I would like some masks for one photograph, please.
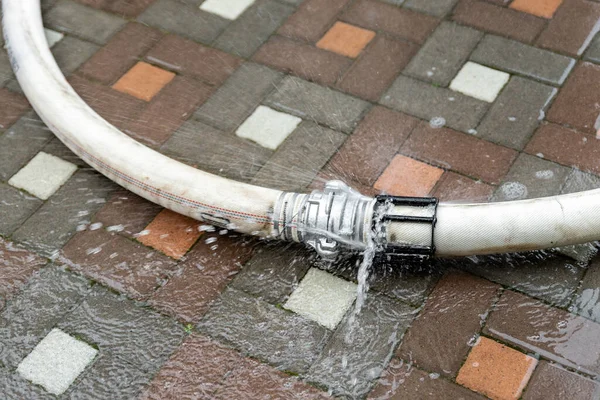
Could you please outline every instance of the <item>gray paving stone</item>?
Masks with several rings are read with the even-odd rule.
[[[0,183],[0,235],[7,236],[11,235],[42,203],[42,201],[21,191],[3,183]]]
[[[3,86],[7,82],[11,80],[14,75],[13,75],[9,59],[6,51],[0,47],[0,86]],[[1,43],[0,46],[4,46]]]
[[[321,355],[308,372],[308,380],[326,386],[336,395],[343,395],[353,398],[360,398],[369,392],[389,361],[396,346],[399,342],[403,334],[416,314],[416,310],[412,307],[399,303],[384,296],[370,293],[360,313],[353,318],[351,309],[331,338]]]
[[[348,133],[352,131],[368,107],[370,103],[295,77],[288,76],[266,100],[266,104],[281,111],[290,113],[302,118],[316,121],[336,130]]]
[[[137,368],[133,365],[115,356],[109,355],[100,355],[78,380],[72,386],[64,397],[73,400],[103,399],[120,400],[127,400],[136,398],[146,384],[150,381],[151,375]]]
[[[277,243],[269,243],[260,248],[250,261],[243,268],[232,283],[232,287],[241,290],[269,303],[277,305],[285,302],[304,276],[317,256],[315,252],[308,249],[301,245],[287,243],[283,244]]]
[[[577,292],[577,294],[569,310],[570,311],[600,323],[600,260],[597,256],[592,262],[582,280],[581,285]]]
[[[471,60],[485,65],[512,73],[516,73],[551,84],[558,85],[562,85],[575,63],[574,59],[544,50],[515,41],[492,35],[486,35],[471,56]]]
[[[267,94],[271,92],[282,78],[283,74],[261,65],[247,62],[240,66],[214,94],[195,112],[194,117],[225,131],[232,132],[250,115]]]
[[[230,21],[213,14],[200,10],[197,5],[185,4],[176,0],[158,0],[151,5],[138,17],[138,21],[161,29],[202,43],[209,44],[214,41],[230,22]]]
[[[438,87],[404,76],[399,76],[381,100],[381,104],[400,111],[428,120],[439,117],[444,118],[446,126],[464,132],[468,132],[476,127],[488,107],[488,103],[461,94],[447,89]]]
[[[572,169],[570,173],[566,180],[565,184],[560,192],[564,194],[596,189],[600,188],[600,178],[599,176],[588,173],[576,169]]]
[[[538,298],[560,307],[567,307],[574,295],[586,269],[580,267],[572,260],[563,256],[542,252],[532,252],[534,253],[513,254],[490,256],[478,256],[466,258],[456,262],[457,268],[474,274],[524,293],[530,296]]]
[[[413,58],[405,70],[404,74],[414,77],[446,87],[456,75],[464,63],[483,35],[482,32],[450,22],[443,22],[436,29],[419,51]]]
[[[79,170],[13,234],[13,239],[22,243],[27,247],[46,256],[53,256],[70,238],[76,231],[77,226],[89,222],[94,214],[106,201],[111,191],[115,189],[116,185],[100,174],[87,170]]]
[[[590,44],[585,54],[584,55],[584,59],[595,63],[600,63],[600,34],[596,34],[596,35]]]
[[[68,148],[56,137],[53,137],[48,143],[42,150],[44,153],[51,154],[64,160],[76,165],[80,167],[88,167],[88,165]]]
[[[392,265],[390,269],[384,268],[376,268],[371,272],[370,283],[370,289],[386,294],[388,296],[412,305],[419,306],[423,303],[431,289],[439,279],[441,275],[441,271],[431,266],[426,265],[421,267],[415,266],[406,267],[397,265],[403,261],[395,261],[396,265]]]
[[[439,17],[443,17],[449,13],[457,2],[459,0],[406,0],[404,7],[420,12],[428,14]]]
[[[4,368],[0,368],[0,388],[2,388],[2,392],[3,398],[8,400],[27,399],[38,399],[42,400],[49,399],[56,399],[56,397],[47,393],[41,386],[34,385],[23,378],[17,372],[10,372]]]
[[[0,315],[0,363],[11,370],[15,370],[20,362],[55,325],[64,315],[77,306],[89,290],[90,283],[82,278],[57,267],[52,266],[45,268],[36,276],[31,279],[21,293],[8,302],[7,306]]]
[[[98,346],[100,354],[110,354],[128,362],[147,372],[156,372],[183,340],[185,333],[181,326],[175,321],[156,313],[102,287],[95,287],[80,306],[64,317],[58,325],[60,329],[74,336],[80,336],[86,342]]]
[[[57,0],[41,0],[41,5],[42,11],[46,11],[52,7],[56,4]]]
[[[259,185],[288,191],[301,190],[307,187],[313,181],[317,174],[342,144],[346,138],[344,134],[321,126],[309,121],[303,121],[296,129],[279,147],[275,153],[253,178],[252,183]]]
[[[212,306],[204,318],[198,325],[198,329],[219,340],[225,341],[250,356],[265,360],[278,369],[290,371],[296,373],[303,373],[309,368],[326,343],[329,336],[328,330],[314,322],[303,318],[295,314],[278,308],[235,289],[228,288]]]
[[[399,6],[403,4],[405,0],[382,0],[383,2]]]
[[[559,194],[570,172],[570,169],[549,161],[523,153],[521,153],[514,163],[504,179],[504,183],[497,189],[492,197],[492,201],[506,201],[530,198],[534,198],[550,196]]]
[[[119,31],[126,24],[125,20],[114,15],[89,7],[82,5],[71,0],[59,0],[56,5],[47,12],[44,19],[45,24],[51,28],[65,33],[69,33],[89,41],[99,44],[106,44],[112,35]]]
[[[200,169],[233,179],[243,181],[249,181],[267,161],[272,154],[272,151],[252,142],[238,137],[231,133],[226,133],[198,121],[187,120],[171,137],[161,148],[161,152],[188,164],[193,165]]]
[[[214,46],[231,54],[246,58],[250,58],[254,53],[279,27],[294,11],[294,7],[282,4],[272,0],[264,0],[256,3],[243,13],[240,17],[227,27],[223,33],[215,41]]]
[[[546,109],[556,93],[557,89],[543,84],[519,77],[513,76],[492,106],[477,129],[477,136],[499,144],[519,150],[523,149],[540,122],[544,118]]]
[[[0,180],[7,181],[27,163],[32,158],[52,139],[53,134],[37,116],[32,112],[26,114],[22,117],[0,137]]]

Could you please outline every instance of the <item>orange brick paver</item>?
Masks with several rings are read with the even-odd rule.
[[[175,77],[174,73],[162,69],[143,62],[139,62],[133,67],[113,85],[114,89],[131,95],[142,100],[149,101],[165,86]]]
[[[541,17],[546,18],[552,18],[555,12],[564,0],[515,0],[511,3],[510,8],[511,8],[531,14]]]
[[[384,191],[390,194],[400,196],[425,196],[431,191],[444,172],[443,170],[405,156],[397,154],[376,182],[374,187],[379,190]]]
[[[481,337],[471,351],[465,363],[459,372],[456,381],[460,384],[485,395],[494,400],[515,400],[520,398],[523,390],[530,378],[537,363],[536,359],[485,337]]]
[[[182,258],[200,236],[201,232],[198,229],[199,225],[198,221],[166,209],[158,214],[155,218],[145,229],[143,233],[138,239],[141,243],[154,248],[171,257],[177,259]]]
[[[317,47],[331,51],[355,59],[366,46],[375,36],[374,32],[341,22],[336,22],[332,28],[322,37],[317,44]]]

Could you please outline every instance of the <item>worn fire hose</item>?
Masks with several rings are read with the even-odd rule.
[[[412,198],[389,196],[366,197],[338,181],[330,181],[323,191],[315,191],[310,194],[284,192],[237,182],[204,172],[169,158],[135,141],[104,120],[79,97],[63,76],[49,50],[44,34],[39,0],[3,0],[3,26],[7,49],[13,70],[28,100],[41,118],[60,140],[88,164],[115,182],[146,199],[177,212],[207,223],[249,234],[310,244],[325,258],[333,259],[343,250],[361,251],[374,244],[384,252],[405,255],[472,255],[540,249],[587,242],[600,239],[600,190],[536,199],[486,204],[439,204],[435,198]]]

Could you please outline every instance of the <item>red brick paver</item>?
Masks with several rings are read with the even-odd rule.
[[[148,246],[152,247],[173,258],[180,259],[187,252],[200,236],[201,232],[199,231],[200,223],[196,220],[166,209],[159,213],[147,227],[142,231],[138,237],[138,241]]]
[[[3,302],[6,298],[10,296],[31,277],[31,275],[46,264],[46,260],[27,250],[18,246],[13,243],[0,238],[0,302]]]
[[[431,191],[443,173],[443,170],[418,161],[402,155],[397,155],[392,161],[373,186],[380,191],[399,196],[420,197],[427,196]]]
[[[333,26],[317,43],[317,47],[334,52],[347,57],[356,58],[375,36],[374,32],[341,22],[336,22]]]
[[[7,128],[17,121],[30,107],[28,102],[24,96],[20,94],[14,93],[4,88],[0,88],[0,129],[4,129]]]
[[[292,15],[278,31],[279,34],[285,36],[311,42],[316,42],[328,28],[338,13],[343,10],[350,0],[306,0],[301,5],[294,15]]]

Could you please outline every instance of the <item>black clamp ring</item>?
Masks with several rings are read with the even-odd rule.
[[[419,245],[412,245],[390,244],[379,236],[379,238],[382,242],[383,252],[387,255],[414,256],[429,257],[433,256],[435,252],[434,235],[435,227],[437,220],[437,207],[439,202],[437,198],[433,197],[427,197],[423,198],[415,197],[408,197],[385,195],[379,195],[375,197],[374,214],[372,229],[377,238],[377,227],[383,227],[384,223],[389,221],[398,222],[405,222],[431,224],[432,228],[431,246]],[[429,207],[433,207],[433,216],[392,215],[388,214],[382,207],[389,207],[390,204],[394,206],[405,206],[421,208]],[[386,237],[384,232],[383,237]]]

